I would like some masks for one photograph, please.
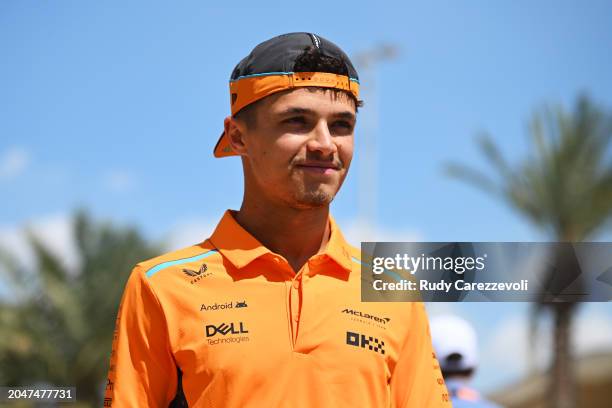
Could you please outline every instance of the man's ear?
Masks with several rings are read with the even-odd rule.
[[[247,156],[247,151],[245,141],[246,128],[245,124],[240,121],[229,116],[224,119],[224,128],[225,132],[229,139],[229,142],[233,151],[239,155],[243,156]]]

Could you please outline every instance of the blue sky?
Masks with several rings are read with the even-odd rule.
[[[509,209],[489,196],[444,176],[443,165],[451,159],[488,169],[473,140],[477,131],[488,130],[511,161],[526,153],[526,122],[531,112],[546,102],[571,104],[578,93],[585,90],[598,102],[612,110],[611,1],[576,1],[498,2],[476,1],[382,2],[374,8],[366,4],[311,1],[303,4],[282,2],[231,2],[158,2],[4,1],[0,3],[0,186],[0,230],[9,232],[28,222],[69,214],[77,205],[89,208],[97,216],[136,225],[157,240],[190,228],[190,237],[204,238],[225,209],[240,207],[242,188],[241,168],[237,158],[214,160],[211,153],[229,109],[227,81],[233,66],[259,42],[285,32],[310,31],[332,40],[352,56],[385,42],[399,47],[399,58],[380,64],[376,70],[378,125],[372,132],[373,100],[361,110],[356,136],[357,152],[351,173],[331,209],[345,229],[350,229],[358,214],[358,162],[366,156],[360,146],[367,130],[376,137],[378,148],[378,186],[367,193],[377,197],[376,236],[435,241],[526,241],[546,238]],[[504,316],[518,320],[527,306],[518,304],[436,306],[471,317],[486,341],[495,336],[488,331]],[[516,378],[483,363],[483,376],[477,382],[487,390]],[[594,305],[597,316],[612,316],[610,305]],[[610,230],[596,239],[611,239]]]

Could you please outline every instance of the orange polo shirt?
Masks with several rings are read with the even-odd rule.
[[[268,250],[235,221],[231,210],[227,210],[210,238],[199,244],[166,254],[137,264],[126,285],[119,309],[112,350],[104,406],[121,407],[167,407],[176,395],[179,377],[188,407],[449,407],[447,391],[433,352],[426,313],[422,303],[360,302],[360,251],[347,243],[333,218],[329,217],[331,236],[324,252],[314,255],[296,274],[283,257]]]

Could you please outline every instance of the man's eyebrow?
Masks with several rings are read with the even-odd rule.
[[[277,117],[282,117],[294,114],[315,114],[316,112],[312,109],[296,107],[291,107],[286,109],[275,114]],[[355,120],[356,118],[355,114],[350,111],[342,111],[333,114],[332,116],[351,120]]]
[[[293,107],[291,107],[277,113],[276,112],[276,116],[285,116],[293,114],[313,114],[314,112],[313,110],[305,108]]]
[[[355,114],[349,111],[342,111],[344,112],[339,112],[333,115],[335,116],[346,119],[353,120],[353,122],[356,118]]]

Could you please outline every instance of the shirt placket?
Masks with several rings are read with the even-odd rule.
[[[289,335],[292,349],[294,349],[296,343],[301,313],[302,297],[302,270],[296,274],[294,271],[284,258],[278,255],[273,255],[273,261],[280,270],[279,272],[286,276],[285,284],[286,288],[286,303]]]
[[[293,277],[290,281],[287,282],[288,286],[288,296],[287,303],[289,307],[289,311],[288,315],[290,320],[292,343],[292,348],[295,350],[300,330],[301,323],[304,317],[303,309],[304,293],[304,277],[309,275],[309,261]]]
[[[290,322],[292,330],[292,345],[294,348],[297,341],[297,336],[298,336],[301,313],[302,299],[302,275],[299,271],[290,282],[289,293],[289,298],[290,312],[289,314],[291,322]]]

